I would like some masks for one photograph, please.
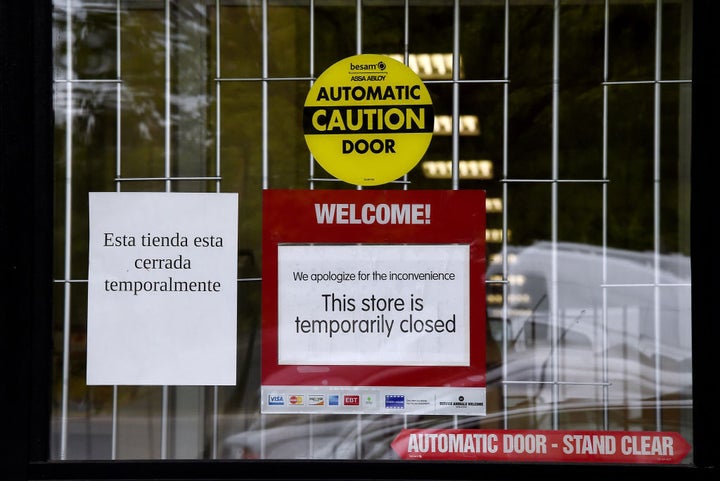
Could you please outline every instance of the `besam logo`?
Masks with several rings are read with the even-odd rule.
[[[386,69],[386,65],[382,60],[374,64],[358,64],[350,62],[349,67],[351,71],[375,71],[379,70],[382,71]]]

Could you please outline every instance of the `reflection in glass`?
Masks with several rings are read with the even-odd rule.
[[[655,79],[656,1],[609,2],[608,19],[601,1],[563,6],[556,20],[549,2],[461,2],[457,18],[451,2],[389,2],[368,2],[357,11],[357,1],[184,2],[180,1],[54,1],[55,147],[55,258],[52,459],[341,459],[394,459],[391,442],[402,428],[599,429],[677,431],[691,441],[689,210],[690,1],[663,2],[661,78]],[[423,171],[423,162],[388,189],[485,189],[489,200],[487,215],[487,417],[259,415],[262,188],[355,189],[328,176],[312,159],[304,143],[301,118],[304,99],[314,79],[336,60],[359,52],[393,54],[433,68],[425,79],[436,113],[448,116],[450,127],[434,137],[424,160],[441,162],[448,175],[432,176]],[[88,388],[85,384],[85,321],[87,262],[87,191],[239,192],[238,333],[238,381],[234,387],[130,386]],[[460,177],[452,168],[473,161],[490,162],[481,175]],[[463,135],[461,116],[476,119],[474,135]],[[461,70],[440,76],[440,70],[457,55]],[[462,131],[452,132],[455,119]]]

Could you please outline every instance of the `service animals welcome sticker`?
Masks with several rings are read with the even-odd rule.
[[[355,185],[368,186],[379,185],[395,180],[409,172],[418,162],[427,150],[433,134],[434,116],[431,98],[420,78],[407,66],[387,56],[372,54],[361,54],[338,61],[319,76],[309,92],[304,106],[303,125],[306,143],[314,157],[327,172],[341,180]]]

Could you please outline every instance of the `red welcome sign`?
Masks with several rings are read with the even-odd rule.
[[[291,190],[265,190],[263,200],[263,303],[262,404],[263,412],[351,412],[449,414],[485,414],[485,195],[483,191]],[[300,405],[288,403],[290,396],[311,395],[316,402]],[[356,396],[360,403],[346,403],[346,396]]]

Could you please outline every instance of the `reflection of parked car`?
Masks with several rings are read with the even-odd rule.
[[[532,399],[540,395],[542,403],[558,402],[567,397],[630,405],[645,400],[671,397],[689,398],[691,383],[691,323],[689,273],[689,259],[681,256],[665,256],[607,249],[584,245],[538,243],[529,247],[509,249],[507,256],[507,286],[505,292],[491,283],[488,289],[488,320],[497,341],[506,345],[505,382],[517,382]],[[488,280],[502,279],[501,263],[490,263]],[[503,323],[503,308],[507,314]]]
[[[276,414],[260,416],[248,430],[231,435],[225,439],[221,448],[221,457],[233,459],[400,459],[391,448],[391,444],[403,428],[478,428],[478,417],[464,417],[458,420],[448,416],[357,415],[308,415]]]
[[[525,248],[509,248],[506,255],[507,274],[503,275],[501,262],[491,262],[488,267],[487,352],[487,416],[327,415],[262,415],[246,430],[225,438],[221,457],[242,458],[396,459],[390,444],[403,428],[563,429],[676,431],[691,439],[691,433],[682,433],[691,423],[691,328],[689,259],[681,256],[660,256],[574,244],[553,244],[541,242]]]
[[[354,437],[341,435],[350,422],[344,415],[321,419],[314,415],[263,415],[245,431],[235,434],[225,439],[221,448],[221,457],[233,459],[276,459],[280,458],[291,459],[356,459],[358,451]]]

